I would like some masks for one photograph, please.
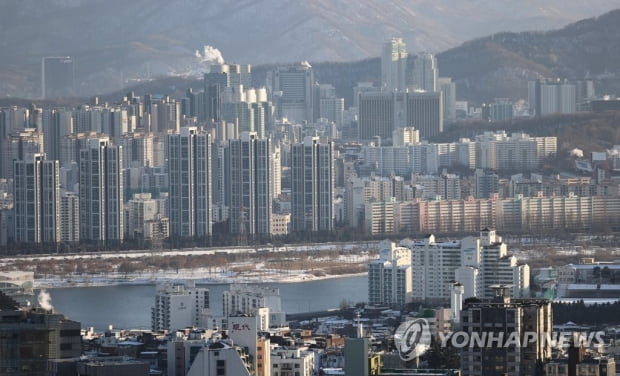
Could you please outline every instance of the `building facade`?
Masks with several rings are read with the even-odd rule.
[[[389,240],[385,240],[380,243],[380,258],[369,263],[368,268],[368,300],[369,304],[388,304],[401,306],[412,301],[412,265],[411,250],[405,247],[398,246]]]
[[[406,50],[406,45],[402,38],[391,38],[391,40],[383,44],[381,56],[381,74],[382,86],[387,92],[400,91],[404,91],[406,88],[407,79],[406,81],[407,64],[408,54]]]
[[[270,157],[272,153],[270,139],[260,139],[256,133],[244,132],[239,139],[229,140],[225,152],[226,203],[230,213],[230,232],[245,237],[270,236],[270,225],[272,210],[272,192],[273,188]]]
[[[334,169],[333,143],[321,143],[318,137],[306,137],[303,142],[291,145],[291,161],[292,187],[291,191],[292,231],[297,232],[333,231]]]
[[[152,308],[151,322],[153,331],[175,330],[193,326],[197,327],[201,326],[209,312],[210,305],[209,290],[205,288],[196,288],[194,281],[186,281],[183,283],[177,283],[158,285],[155,297],[155,304]]]
[[[199,131],[196,127],[183,127],[180,134],[168,135],[168,142],[169,204],[169,214],[171,229],[171,236],[180,237],[209,237],[212,233],[212,145],[210,135]]]
[[[498,284],[510,285],[514,286],[512,293],[515,298],[529,297],[529,265],[519,265],[515,257],[508,254],[506,245],[493,229],[483,229],[478,238],[466,237],[459,241],[436,242],[434,236],[430,235],[422,240],[412,243],[413,289],[413,301],[446,302],[450,299],[450,294],[455,281],[461,284],[464,288],[464,298],[474,297],[481,298],[490,298],[493,293],[491,286]]]
[[[54,243],[61,240],[60,194],[59,161],[47,161],[44,154],[35,154],[31,160],[14,160],[14,177],[13,181],[14,191],[14,239],[16,243]]]
[[[460,351],[462,373],[464,376],[501,374],[510,376],[527,375],[540,376],[545,375],[543,363],[551,358],[551,341],[540,340],[552,334],[553,328],[551,302],[543,300],[511,300],[508,286],[495,286],[494,291],[494,297],[485,301],[464,303],[461,315],[462,330],[470,336],[490,332],[505,334],[497,345],[490,346],[473,343],[473,346],[464,346]],[[522,344],[516,342],[508,343],[509,335],[516,335],[518,339],[523,339],[526,332],[538,339]]]
[[[122,147],[111,145],[107,140],[91,139],[80,152],[79,166],[80,176],[79,192],[80,202],[80,239],[82,240],[106,243],[110,241],[115,242],[122,241],[124,237],[124,189],[123,170]]]

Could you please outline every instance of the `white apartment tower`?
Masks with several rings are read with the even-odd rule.
[[[333,147],[332,142],[320,143],[319,137],[306,137],[302,143],[293,144],[291,148],[291,162],[292,184],[291,194],[292,230],[296,232],[313,231],[333,231],[334,168]]]
[[[170,236],[183,237],[207,237],[212,235],[212,145],[210,135],[199,131],[197,127],[183,127],[179,134],[168,135],[169,202]]]
[[[389,240],[385,240],[380,243],[380,258],[369,263],[368,280],[368,298],[369,304],[389,304],[402,305],[412,301],[412,279],[411,250],[405,247],[398,246]]]
[[[194,281],[189,280],[182,283],[178,283],[158,285],[155,298],[155,304],[152,308],[152,330],[157,331],[173,330],[182,329],[187,327],[200,326],[204,318],[208,315],[210,306],[209,290],[205,288],[197,288]]]
[[[406,72],[408,55],[406,49],[406,45],[402,39],[403,38],[392,38],[391,40],[383,44],[381,58],[381,72],[382,86],[385,90],[390,92],[395,91],[404,91],[406,88]]]
[[[122,241],[124,237],[124,191],[123,170],[122,147],[110,145],[106,139],[89,139],[85,144],[85,148],[81,149],[79,165],[80,176],[79,180],[80,210],[80,240],[103,242],[114,241]]]
[[[484,228],[480,233],[479,238],[467,237],[461,240],[442,242],[436,242],[434,236],[430,235],[423,240],[413,243],[412,250],[413,280],[413,301],[445,302],[449,300],[451,291],[455,282],[460,283],[463,287],[463,297],[489,298],[493,296],[492,285],[513,285],[512,298],[520,298],[529,296],[529,265],[518,265],[516,258],[508,253],[506,245],[493,229]]]
[[[265,286],[240,284],[231,284],[228,291],[224,291],[222,295],[222,315],[225,317],[237,315],[254,315],[261,317],[261,327],[268,326],[270,321],[277,325],[284,322],[284,314],[282,310],[280,293],[278,289]],[[266,307],[269,312],[269,318],[262,318],[262,313]],[[266,324],[262,323],[264,320]]]
[[[60,241],[60,193],[59,164],[57,160],[46,160],[45,154],[36,154],[29,160],[13,160],[13,167],[14,177],[13,181],[14,193],[14,220],[15,242],[20,243],[51,243]]]
[[[230,212],[230,233],[253,237],[260,235],[269,235],[272,210],[272,191],[273,187],[270,157],[272,153],[270,139],[259,139],[255,132],[243,132],[239,139],[229,140],[224,155],[225,159],[226,203]]]

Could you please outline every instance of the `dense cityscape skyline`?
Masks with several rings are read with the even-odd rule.
[[[130,84],[118,59],[97,80],[121,80],[100,86],[98,95],[80,100],[92,82],[82,68],[86,54],[57,47],[37,54],[39,100],[25,103],[10,96],[34,91],[16,69],[1,88],[0,114],[0,374],[63,376],[120,375],[205,376],[536,375],[616,375],[618,315],[620,311],[620,146],[619,60],[592,61],[617,47],[619,10],[554,31],[539,33],[501,33],[471,41],[437,56],[434,48],[420,49],[420,41],[400,29],[400,18],[389,34],[367,37],[381,57],[357,63],[313,65],[304,59],[255,68],[252,60],[226,63],[219,49],[208,45],[192,57],[201,79],[170,78],[174,84],[158,87],[165,64],[156,64],[143,54],[150,44],[140,41],[143,30],[136,27],[132,49],[135,69],[147,68],[143,84],[102,99],[112,86]],[[428,19],[426,33],[437,34],[433,17],[415,15],[412,8],[395,0],[375,15],[370,0],[350,7],[346,17],[358,14],[359,24],[402,10],[408,18]],[[581,4],[565,4],[562,15],[551,1],[532,12],[547,20],[573,19]],[[87,3],[78,0],[49,3],[36,10],[81,12]],[[350,27],[331,30],[333,41],[318,42],[323,48],[334,48],[343,37],[352,43]],[[431,6],[445,23],[460,7]],[[321,13],[333,8],[319,0],[300,7]],[[516,19],[530,13],[533,1],[511,9]],[[293,27],[285,34],[301,45],[307,37]],[[604,30],[601,46],[591,44],[594,29]],[[271,8],[269,0],[256,15],[256,25]],[[117,4],[112,1],[99,10],[98,20]],[[247,3],[233,12],[239,16],[256,5]],[[188,4],[170,4],[170,17]],[[588,52],[563,53],[579,43]],[[26,72],[30,59],[15,55]],[[462,74],[474,66],[485,75]],[[177,28],[164,42],[174,44]],[[480,21],[496,12],[491,5]],[[30,6],[16,3],[12,13]],[[343,48],[338,57],[356,55]],[[288,5],[280,10],[284,23]],[[0,78],[6,61],[0,58]],[[242,29],[229,35],[240,39]]]

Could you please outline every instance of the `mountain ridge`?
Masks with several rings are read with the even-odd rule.
[[[586,0],[524,0],[517,3],[510,0],[472,0],[465,2],[389,0],[259,0],[225,0],[214,2],[195,0],[133,0],[129,2],[122,0],[5,0],[0,3],[0,47],[0,72],[12,72],[12,77],[0,85],[0,95],[37,95],[39,83],[40,58],[47,55],[71,55],[75,61],[79,95],[114,91],[120,88],[121,77],[143,77],[147,70],[155,74],[166,74],[172,71],[181,71],[195,62],[193,51],[205,45],[212,45],[220,49],[227,61],[256,64],[301,61],[332,61],[357,60],[379,55],[381,42],[394,35],[404,37],[411,52],[424,50],[438,52],[458,45],[468,39],[503,30],[548,29],[569,23],[585,16],[597,15],[618,5],[616,0],[599,0],[593,3]]]

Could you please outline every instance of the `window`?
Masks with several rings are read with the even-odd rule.
[[[216,365],[216,375],[221,376],[225,376],[226,374],[226,367],[225,360],[217,360]]]

